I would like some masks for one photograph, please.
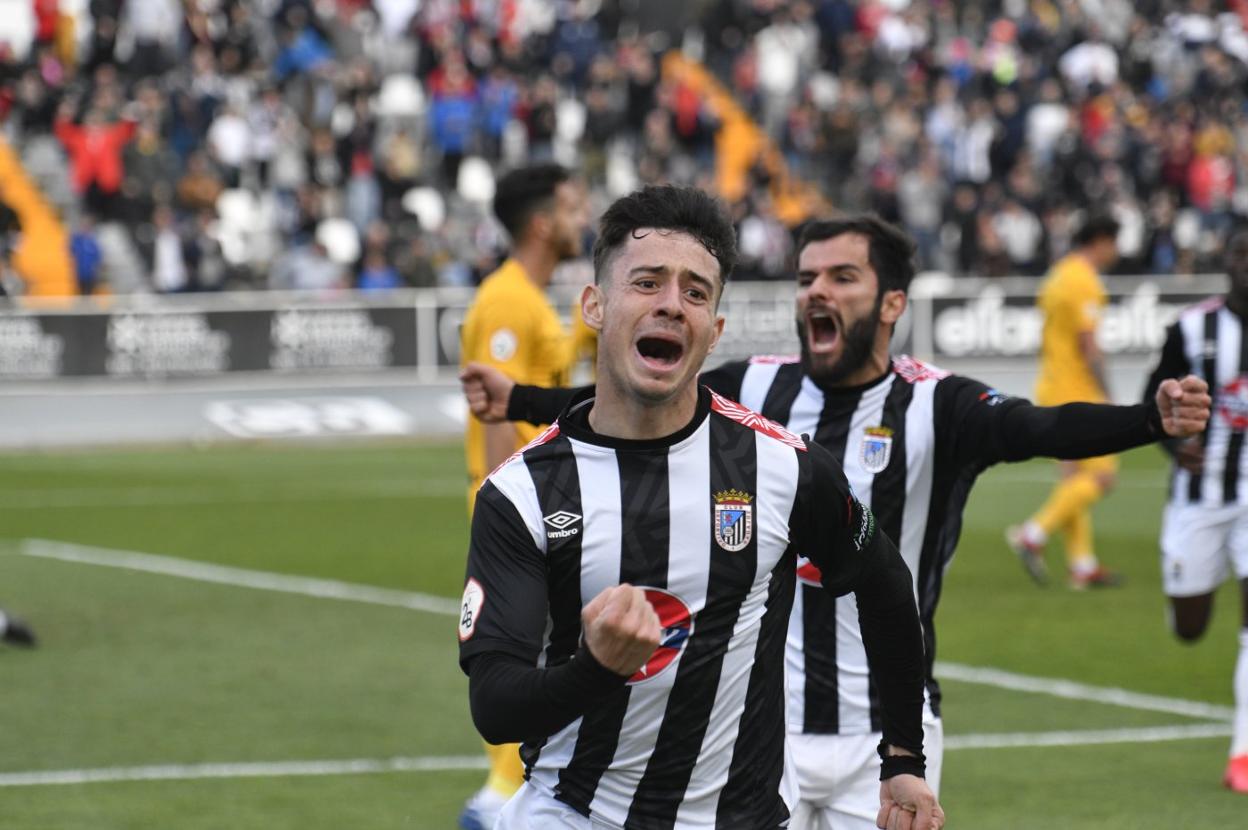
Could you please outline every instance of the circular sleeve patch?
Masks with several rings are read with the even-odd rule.
[[[499,362],[504,362],[509,360],[515,355],[518,343],[516,335],[509,329],[503,328],[495,331],[489,339],[489,349],[492,359]]]
[[[460,642],[468,641],[473,635],[484,603],[485,595],[484,589],[474,578],[470,578],[465,587],[461,602],[461,608],[458,635]]]

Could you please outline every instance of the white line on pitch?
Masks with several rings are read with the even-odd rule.
[[[975,734],[945,736],[944,750],[1039,747],[1080,746],[1126,743],[1144,743],[1230,736],[1231,725],[1220,723],[1121,729],[1064,731],[1029,733]]]
[[[418,757],[398,757],[386,759],[359,759],[311,761],[185,764],[0,773],[0,787],[11,787],[141,781],[344,775],[400,772],[425,772],[486,769],[489,761],[482,755],[468,756]]]
[[[460,612],[457,600],[420,593],[402,591],[339,581],[266,572],[123,550],[116,550],[48,540],[28,539],[22,542],[22,553],[28,556],[152,573],[212,583],[321,598],[342,600],[404,608],[438,614],[456,615]]]
[[[997,669],[937,661],[934,672],[939,678],[995,687],[1015,691],[1049,695],[1056,697],[1205,719],[1228,721],[1235,715],[1232,708],[1209,703],[1145,694],[1114,687],[1100,687],[1063,679],[1029,676]]]
[[[63,542],[30,539],[22,541],[21,552],[29,556],[153,573],[213,583],[315,597],[360,602],[449,615],[459,614],[459,603],[454,599],[345,582],[265,572],[129,551],[108,549]],[[936,663],[936,675],[947,679],[1011,690],[1210,720],[1229,721],[1234,714],[1231,708],[1210,703],[1145,694],[1119,688],[1095,686],[1062,679],[1023,675],[992,668],[942,662]]]
[[[122,782],[345,775],[402,772],[431,772],[486,769],[488,765],[483,756],[445,756],[311,761],[186,764],[84,769],[27,771],[0,773],[0,788],[13,787]],[[945,750],[1082,746],[1126,743],[1143,743],[1221,737],[1231,734],[1226,724],[1200,724],[1162,727],[1050,732],[952,735],[945,738]]]

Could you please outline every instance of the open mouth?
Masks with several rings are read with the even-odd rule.
[[[665,337],[651,335],[639,338],[636,344],[637,352],[648,366],[661,369],[669,369],[677,365],[683,355],[683,346],[679,341]]]
[[[825,353],[832,350],[838,342],[840,327],[836,318],[824,311],[812,311],[807,318],[807,336],[811,352]]]

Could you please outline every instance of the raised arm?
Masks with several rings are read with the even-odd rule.
[[[585,388],[542,387],[519,384],[495,367],[477,362],[468,362],[458,374],[463,392],[471,413],[485,424],[493,424],[508,421],[522,421],[538,425],[551,423],[557,418],[573,397]],[[747,363],[735,362],[702,374],[700,380],[718,393],[735,400],[739,397],[742,376]]]
[[[624,585],[607,588],[582,610],[583,641],[573,656],[552,666],[537,668],[548,611],[544,556],[514,505],[489,481],[480,490],[474,512],[466,582],[459,625],[460,666],[469,676],[470,706],[475,727],[489,743],[503,743],[538,740],[552,735],[625,686],[627,679],[645,662],[658,644],[661,633],[657,616],[639,589]]]
[[[1208,420],[1211,400],[1205,382],[1194,376],[1161,381],[1151,401],[1133,406],[1075,403],[1052,407],[1038,407],[1023,399],[1007,397],[977,381],[954,376],[942,380],[937,390],[937,433],[962,463],[977,463],[984,467],[1000,461],[1019,461],[1034,457],[1073,459],[1116,453],[1170,437],[1185,437],[1202,432]]]
[[[879,690],[883,719],[883,737],[879,749],[882,760],[881,821],[887,823],[893,810],[914,813],[914,828],[940,828],[944,817],[933,793],[923,780],[925,766],[923,753],[924,653],[921,628],[910,573],[894,544],[877,528],[872,513],[854,497],[839,465],[825,449],[810,444],[790,529],[795,547],[820,567],[824,589],[837,596],[853,591],[857,600],[860,626],[870,668]]]

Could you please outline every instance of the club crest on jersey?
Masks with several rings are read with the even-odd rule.
[[[860,454],[860,461],[862,469],[868,473],[877,474],[886,469],[890,460],[894,431],[890,428],[882,426],[878,427],[867,427],[864,431]]]
[[[694,625],[693,616],[688,606],[677,596],[663,589],[643,587],[643,591],[659,618],[662,630],[660,643],[646,663],[629,679],[628,684],[635,685],[652,680],[673,664],[683,651],[693,631]]]
[[[714,533],[716,542],[726,551],[734,552],[742,550],[748,545],[752,537],[752,504],[753,496],[740,490],[731,489],[714,493]]]

